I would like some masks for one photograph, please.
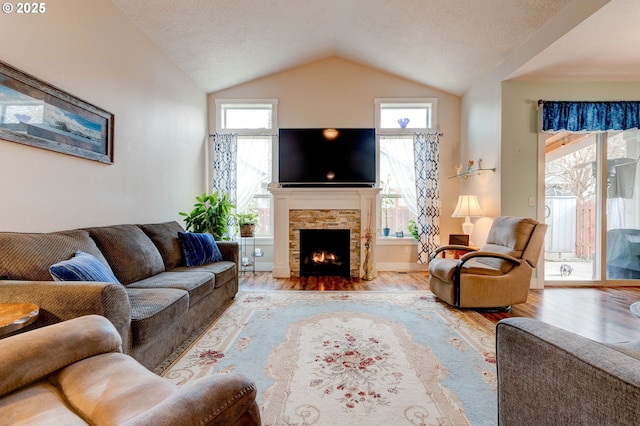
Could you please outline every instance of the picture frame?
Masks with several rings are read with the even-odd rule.
[[[450,234],[449,237],[449,245],[458,245],[469,246],[469,235],[465,234]]]
[[[0,61],[0,139],[67,154],[107,164],[113,164],[114,115],[102,109]]]

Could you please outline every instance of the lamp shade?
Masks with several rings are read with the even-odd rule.
[[[479,205],[478,201],[477,196],[473,195],[460,195],[458,199],[457,205],[451,217],[479,217],[484,215]]]

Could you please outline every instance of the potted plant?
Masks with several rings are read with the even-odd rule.
[[[237,224],[240,229],[240,233],[241,237],[254,237],[255,227],[258,222],[258,214],[254,212],[246,212],[244,213],[238,213],[234,215]]]
[[[235,206],[229,199],[228,194],[221,195],[217,190],[213,193],[208,195],[204,193],[200,196],[196,196],[196,202],[193,209],[190,213],[180,212],[178,213],[185,217],[186,229],[192,232],[203,233],[207,232],[212,234],[216,240],[226,239],[228,220],[231,211]]]
[[[410,219],[408,223],[408,230],[411,235],[416,239],[419,239],[419,234],[418,232],[416,220],[412,219]]]

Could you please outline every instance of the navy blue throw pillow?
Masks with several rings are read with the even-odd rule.
[[[178,237],[183,255],[187,266],[197,266],[223,260],[221,253],[213,237],[210,233],[200,233],[178,232]]]
[[[49,271],[55,281],[85,281],[106,282],[119,283],[118,279],[114,275],[110,268],[93,255],[78,250],[73,258],[68,260],[62,261],[50,266]]]

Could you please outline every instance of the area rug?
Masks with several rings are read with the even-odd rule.
[[[497,411],[494,325],[476,312],[455,309],[437,300],[431,292],[316,292],[275,291],[271,292],[239,292],[233,304],[161,375],[180,385],[202,376],[215,373],[240,372],[255,380],[258,388],[258,400],[264,425],[497,425]]]

